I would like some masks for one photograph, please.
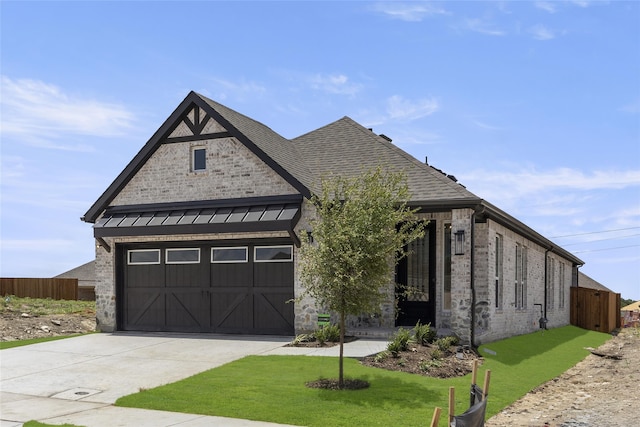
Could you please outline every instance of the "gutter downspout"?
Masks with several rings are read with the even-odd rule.
[[[473,348],[477,348],[475,342],[475,309],[476,305],[475,284],[474,269],[475,265],[475,220],[476,212],[475,209],[471,216],[470,233],[470,247],[471,245],[470,254],[470,274],[471,304],[471,315],[470,336],[471,345]]]

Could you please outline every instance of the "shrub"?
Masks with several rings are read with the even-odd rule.
[[[316,339],[312,336],[314,335],[302,334],[298,334],[294,339],[291,344],[294,346],[297,346],[303,343],[310,342],[314,341]]]
[[[434,360],[432,359],[430,360],[425,360],[421,362],[420,361],[419,368],[423,371],[428,371],[432,368],[437,368],[441,366],[442,362],[438,360]]]
[[[374,361],[379,363],[385,360],[390,356],[390,352],[388,351],[383,351],[378,353],[377,353],[374,358]]]
[[[442,357],[442,351],[438,348],[434,348],[431,353],[431,358],[435,360],[443,358]]]
[[[340,329],[338,325],[329,324],[331,325],[323,325],[320,329],[316,330],[313,334],[315,338],[321,345],[327,342],[338,342],[340,339]]]
[[[391,340],[387,346],[387,350],[396,358],[400,352],[408,350],[409,343],[413,341],[413,338],[410,331],[403,328],[401,328],[393,335]]]
[[[444,352],[448,351],[452,345],[457,345],[459,341],[457,337],[453,336],[448,336],[439,339],[435,341],[435,343],[440,350]]]
[[[426,345],[433,342],[436,337],[436,330],[431,328],[430,322],[425,325],[421,324],[419,320],[416,326],[412,329],[417,343],[421,345]]]

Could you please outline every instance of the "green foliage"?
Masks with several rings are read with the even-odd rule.
[[[431,358],[435,360],[438,360],[442,358],[442,355],[443,351],[439,348],[434,348],[431,353]]]
[[[316,340],[321,344],[328,342],[340,342],[340,329],[339,325],[333,324],[325,325],[315,331],[313,335]]]
[[[430,322],[424,325],[418,322],[413,329],[414,336],[417,343],[421,345],[426,345],[433,342],[436,337],[436,330],[431,328]]]
[[[635,301],[631,299],[627,299],[621,298],[620,303],[622,308],[626,306],[634,303]]]
[[[448,351],[451,347],[458,344],[459,340],[457,337],[453,336],[448,336],[436,340],[435,343],[438,348],[439,349],[444,352]]]
[[[408,350],[409,344],[414,341],[411,331],[403,328],[399,328],[393,336],[387,346],[387,350],[394,356],[392,357],[397,357],[400,352]]]
[[[392,355],[391,354],[388,350],[387,350],[377,353],[374,357],[374,361],[377,362],[381,362],[385,360]]]
[[[322,181],[321,192],[311,197],[317,213],[317,219],[311,221],[314,243],[303,242],[301,249],[301,277],[305,287],[305,293],[315,298],[318,304],[338,314],[353,315],[378,312],[381,304],[388,298],[385,288],[391,283],[396,262],[404,254],[403,249],[406,244],[424,234],[424,224],[417,221],[413,211],[405,204],[410,197],[406,180],[402,174],[384,173],[380,168],[352,178],[336,177]]]
[[[440,358],[432,358],[434,359],[426,360],[422,361],[419,365],[419,368],[423,371],[427,372],[433,368],[437,368],[441,366],[442,362],[438,359]]]
[[[297,346],[303,344],[303,343],[312,342],[316,339],[315,338],[312,334],[298,334],[291,343],[293,346]]]

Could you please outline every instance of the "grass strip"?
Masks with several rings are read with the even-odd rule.
[[[115,404],[121,406],[230,417],[306,426],[385,426],[390,425],[421,426],[429,422],[435,406],[447,407],[449,386],[455,386],[457,393],[456,413],[464,412],[468,404],[469,376],[449,379],[439,379],[367,367],[352,359],[345,360],[345,372],[347,377],[367,380],[372,385],[368,389],[353,391],[332,391],[306,388],[304,383],[321,378],[333,378],[337,376],[338,358],[301,356],[250,356],[177,382],[120,398]],[[495,414],[539,385],[554,378],[584,358],[589,353],[584,347],[597,347],[609,339],[610,335],[569,326],[516,337],[481,346],[480,352],[486,358],[479,375],[479,384],[483,379],[485,369],[492,369],[492,375],[488,405],[488,417]],[[440,422],[441,427],[447,424],[445,415]]]
[[[30,339],[23,340],[7,341],[0,341],[0,350],[3,350],[18,347],[41,343],[43,342],[54,341],[73,337],[83,335],[81,334],[75,334],[71,335],[66,335],[46,337]]]

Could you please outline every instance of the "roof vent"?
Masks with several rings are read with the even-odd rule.
[[[387,136],[383,134],[378,135],[389,142],[392,142],[392,139]]]

